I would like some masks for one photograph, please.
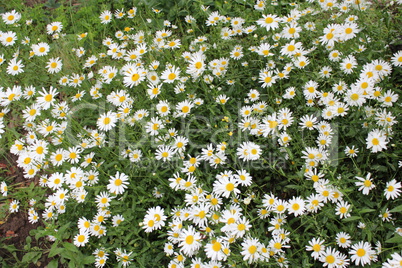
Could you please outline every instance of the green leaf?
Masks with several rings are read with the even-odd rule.
[[[56,245],[56,247],[53,248],[53,245],[52,247],[49,253],[48,257],[52,257],[58,255],[63,251],[64,251],[64,248],[58,248],[57,246],[55,243],[54,245]]]
[[[367,209],[363,209],[359,211],[360,213],[361,214],[371,212],[377,211],[374,209],[365,208]]]
[[[52,260],[52,261],[48,263],[47,268],[58,268],[58,261],[55,259]]]
[[[63,235],[68,228],[69,228],[71,224],[69,221],[68,223],[59,228],[58,232],[57,233],[62,239]]]
[[[64,242],[63,245],[64,248],[69,251],[77,253],[79,252],[78,248],[73,244],[72,243]]]
[[[68,267],[71,268],[77,268],[75,261],[71,261],[68,263]]]
[[[393,213],[394,212],[401,212],[402,210],[402,205],[401,205],[399,206],[398,206],[390,210],[389,212]]]
[[[398,235],[395,235],[395,236],[385,241],[385,243],[395,243],[401,245],[402,243],[402,236]]]
[[[95,261],[95,257],[93,256],[85,256],[82,261],[82,264],[93,264]]]
[[[25,263],[36,263],[39,258],[41,257],[42,253],[43,252],[37,251],[35,252],[29,252],[24,255],[22,259],[22,262]]]
[[[2,249],[3,248],[7,250],[12,253],[13,252],[17,251],[17,250],[14,245],[2,245]]]
[[[351,216],[351,217],[343,219],[342,221],[344,222],[348,222],[355,221],[361,219],[361,217],[359,216]]]

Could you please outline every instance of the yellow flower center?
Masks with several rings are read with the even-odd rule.
[[[85,236],[83,235],[79,235],[77,238],[78,242],[82,243],[83,242],[85,241]]]
[[[355,93],[353,93],[350,97],[353,101],[357,101],[359,98],[359,94]]]
[[[191,245],[191,243],[192,245],[194,241],[194,237],[192,235],[188,235],[185,240],[187,244]]]
[[[326,257],[325,261],[330,264],[334,263],[335,261],[335,257],[331,255],[330,255],[326,256]]]
[[[53,100],[53,96],[51,94],[47,94],[44,99],[45,99],[46,102],[51,102]]]
[[[168,79],[170,80],[174,80],[176,78],[176,74],[175,73],[171,73],[168,75]]]
[[[356,251],[357,256],[361,257],[365,256],[366,252],[364,249],[361,248]]]
[[[221,243],[217,241],[213,243],[212,248],[213,250],[217,252],[221,250]]]
[[[248,250],[250,254],[255,254],[257,250],[257,247],[255,245],[251,245],[253,246],[250,246]]]
[[[139,81],[137,80],[140,78],[139,74],[135,73],[137,74],[133,74],[131,78],[133,82]]]
[[[265,23],[269,24],[274,22],[274,19],[270,17],[268,17],[265,19]]]
[[[235,187],[233,183],[228,183],[226,186],[226,190],[229,191],[233,191]]]

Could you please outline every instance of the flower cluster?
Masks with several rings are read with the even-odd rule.
[[[51,83],[43,84],[24,79],[22,83],[6,83],[0,89],[0,136],[16,113],[20,114],[22,135],[13,141],[10,149],[26,180],[39,180],[39,185],[49,190],[42,203],[32,199],[28,211],[30,223],[41,222],[63,226],[63,221],[73,221],[72,243],[84,251],[89,250],[95,257],[95,267],[116,263],[126,267],[134,262],[137,246],[122,240],[136,229],[135,234],[147,238],[156,232],[166,239],[155,248],[167,255],[168,267],[217,267],[265,263],[285,267],[301,265],[298,254],[329,267],[362,266],[384,261],[384,267],[391,267],[402,258],[395,251],[387,261],[381,247],[385,236],[395,233],[393,213],[397,211],[402,186],[397,173],[397,153],[393,153],[393,142],[398,143],[397,117],[400,112],[398,89],[391,87],[393,69],[402,67],[402,51],[385,54],[367,53],[372,43],[365,28],[365,12],[370,6],[370,1],[310,1],[306,4],[289,3],[286,14],[273,14],[277,1],[256,0],[246,14],[230,17],[207,6],[201,6],[197,18],[187,15],[179,26],[168,20],[139,29],[128,27],[138,18],[139,8],[102,11],[98,24],[109,34],[101,37],[99,48],[87,49],[80,45],[68,55],[80,66],[74,69],[68,57],[58,52],[58,45],[67,40],[62,22],[54,21],[41,30],[49,37],[45,40],[25,37],[18,29],[21,15],[14,10],[1,16],[8,30],[0,33],[0,43],[8,50],[0,58],[0,66],[12,81],[33,73],[29,66],[40,66]],[[370,164],[381,158],[390,159],[389,169]],[[4,197],[15,191],[6,182],[1,182],[1,191]],[[14,199],[10,202],[10,213],[20,211],[20,200]],[[77,44],[83,44],[90,33],[75,34]],[[154,9],[148,24],[159,18],[161,11]],[[376,225],[381,225],[381,234],[373,231]],[[56,229],[50,239],[58,239]],[[196,23],[203,24],[201,34]]]

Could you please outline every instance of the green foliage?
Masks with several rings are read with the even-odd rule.
[[[0,14],[15,9],[22,14],[21,22],[11,25],[0,22],[1,33],[16,32],[17,43],[1,51],[6,61],[0,67],[2,121],[5,126],[0,140],[1,156],[8,157],[11,148],[16,152],[16,162],[26,183],[15,184],[6,171],[1,169],[1,178],[8,186],[8,196],[1,199],[0,218],[6,218],[11,200],[18,200],[21,212],[37,213],[42,225],[26,237],[23,249],[2,245],[8,256],[0,262],[5,267],[11,263],[22,266],[48,260],[47,267],[85,267],[106,258],[99,251],[108,254],[107,265],[123,267],[126,260],[133,267],[167,266],[185,256],[185,267],[189,266],[193,256],[209,262],[205,249],[216,241],[231,241],[221,263],[235,267],[274,267],[285,261],[291,267],[314,267],[320,263],[306,248],[314,237],[325,240],[324,246],[351,257],[351,250],[341,247],[335,238],[341,231],[350,234],[352,246],[363,240],[373,247],[381,243],[382,249],[375,253],[378,260],[373,267],[387,260],[393,252],[400,252],[402,241],[395,228],[400,227],[402,207],[400,197],[390,198],[385,194],[392,179],[399,183],[402,150],[401,101],[388,105],[379,99],[390,90],[401,97],[402,69],[393,65],[392,71],[367,82],[373,85],[364,104],[354,105],[347,95],[359,80],[368,65],[378,60],[389,63],[402,44],[399,26],[402,22],[400,6],[381,6],[378,2],[364,11],[353,5],[344,13],[333,12],[339,8],[321,8],[318,3],[268,1],[262,11],[255,8],[256,1],[190,0],[159,1],[131,0],[48,1],[31,7],[24,6],[21,0],[11,0],[0,7]],[[340,37],[333,45],[341,54],[340,62],[329,58],[330,49],[322,40],[328,27],[343,27],[351,15],[356,16],[358,30],[351,40]],[[31,165],[26,164],[27,156],[15,149],[17,140],[31,151],[38,139],[46,144],[46,157]],[[53,86],[58,89],[54,102],[29,122],[26,109],[39,102]],[[186,254],[184,231],[197,230],[200,245],[195,254]],[[376,129],[382,129],[386,147],[376,152],[368,147],[368,136]],[[269,13],[282,17],[278,29],[267,30],[256,22]],[[258,240],[259,260],[247,262],[244,243],[254,238]],[[322,111],[331,106],[325,97],[332,94],[334,105],[348,103],[346,114],[331,116]],[[203,74],[198,76],[188,70],[197,51],[202,54]],[[7,67],[13,57],[24,62],[23,73],[12,76]],[[350,74],[341,68],[341,61],[351,54],[356,58],[357,66]],[[119,194],[110,189],[122,182],[111,182],[117,174],[124,174],[128,179],[123,191]],[[180,69],[181,80],[170,81],[162,75],[171,65]],[[17,98],[6,91],[19,86],[23,90],[32,85],[36,90],[32,98],[23,92]],[[31,54],[34,45],[41,42],[49,44],[50,52],[43,56]],[[244,219],[250,226],[243,234],[230,236],[233,226]],[[296,215],[289,203],[300,197],[307,212]],[[304,47],[294,55],[281,52],[293,40]],[[59,58],[64,67],[54,74],[47,69],[51,58]],[[158,159],[158,152],[164,145],[174,148],[171,159]],[[325,130],[310,127],[301,118],[307,115],[314,116]],[[364,193],[356,183],[370,177],[375,187]],[[316,81],[318,94],[309,101],[306,83]],[[252,154],[252,148],[242,151],[242,145],[258,145],[258,159],[243,160]],[[101,24],[100,14],[105,11],[118,12],[109,23]],[[61,173],[65,181],[60,188],[51,186],[52,175]],[[196,210],[204,203],[207,207],[206,223],[195,223],[202,213]],[[389,112],[388,121],[396,120],[394,125],[382,124],[376,113]],[[61,33],[47,33],[47,26],[58,21],[62,26]],[[287,38],[287,26],[300,27],[300,36]],[[242,185],[240,171],[248,172],[252,178],[251,185]],[[175,139],[178,135],[189,139],[182,153]],[[244,30],[239,30],[230,23],[239,18],[244,19]],[[224,178],[233,180],[221,189],[230,193],[226,196],[217,188]],[[164,252],[167,241],[175,241],[172,254]],[[342,80],[348,89],[337,92],[335,87]],[[345,148],[353,146],[359,150],[354,158]],[[320,197],[318,210],[307,199]],[[215,22],[208,17],[214,12],[224,17]],[[167,102],[168,115],[162,115],[161,102]],[[264,43],[272,45],[267,54],[259,49]],[[100,127],[113,119],[116,126],[106,129]],[[147,217],[156,208],[163,209],[161,215]],[[156,91],[151,75],[156,76],[161,87]],[[309,62],[305,67],[296,63],[304,56]],[[330,67],[331,76],[323,76],[322,67]],[[59,149],[63,151],[60,166],[55,159]],[[107,194],[109,205],[102,205],[101,194]],[[236,220],[221,219],[229,213],[236,214]],[[163,216],[167,217],[158,228],[151,228]],[[188,114],[179,106],[189,100]],[[271,86],[264,76],[268,74],[276,80]],[[291,86],[296,93],[291,97],[284,97]],[[255,100],[250,95],[253,88],[260,94]],[[282,134],[291,137],[289,143],[279,139]],[[79,235],[87,236],[88,242],[77,241]],[[113,222],[115,215],[125,219],[119,223]],[[137,60],[125,59],[132,51]],[[329,145],[323,144],[322,136],[328,136]],[[217,196],[218,207],[209,208]],[[142,82],[131,86],[141,76],[146,77]],[[316,28],[310,31],[306,25],[312,22]],[[153,119],[161,119],[157,125],[149,125]],[[192,16],[195,21],[186,23],[186,16]],[[292,115],[283,116],[284,109],[289,109]],[[283,201],[283,211],[279,210],[278,201]],[[91,56],[97,57],[92,64],[88,63]],[[247,117],[241,111],[249,106]],[[242,56],[235,56],[234,50],[241,51]],[[29,44],[20,44],[28,36]],[[137,115],[143,108],[148,114]],[[283,117],[292,119],[288,126]],[[29,178],[29,168],[36,173]],[[130,76],[137,68],[143,71]],[[156,60],[158,68],[150,67]]]

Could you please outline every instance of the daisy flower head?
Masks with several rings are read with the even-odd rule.
[[[89,240],[89,232],[87,231],[81,231],[81,232],[77,234],[74,238],[74,245],[77,245],[75,246],[80,247],[85,246],[86,242],[87,244]]]
[[[345,201],[339,201],[337,204],[336,209],[335,208],[336,212],[335,214],[338,215],[342,220],[342,218],[346,218],[350,217],[351,208],[350,207],[351,205]]]
[[[61,59],[57,57],[58,58],[51,58],[47,63],[46,67],[48,72],[51,74],[57,73],[61,71],[63,65]]]
[[[209,242],[204,246],[204,250],[208,258],[212,260],[213,261],[225,261],[227,258],[227,256],[230,252],[229,247],[229,243],[221,238],[219,236],[219,238],[212,240]]]
[[[224,231],[230,235],[231,237],[240,238],[244,237],[247,232],[249,231],[252,226],[249,221],[249,220],[244,217],[242,217],[238,219],[233,223],[227,225],[220,230]]]
[[[340,258],[340,252],[335,249],[330,247],[326,247],[320,255],[318,259],[319,259],[319,261],[323,263],[323,267],[333,268],[338,267],[338,265]]]
[[[32,45],[32,50],[36,56],[44,56],[48,54],[50,50],[50,45],[44,42],[40,42],[40,43]]]
[[[281,55],[291,57],[299,53],[302,49],[302,43],[300,42],[295,42],[295,40],[292,40],[292,41],[288,43],[281,47],[280,53]],[[298,58],[302,58],[305,56],[300,56],[302,57],[298,57]]]
[[[194,106],[194,103],[190,100],[184,100],[184,101],[177,103],[176,107],[177,116],[180,117],[185,117],[190,114],[191,110]]]
[[[392,215],[389,211],[388,207],[384,212],[379,215],[379,217],[383,220],[381,221],[387,222],[391,222],[389,221],[393,220]]]
[[[112,18],[112,13],[108,10],[106,10],[102,12],[99,17],[101,21],[101,24],[107,24],[111,22]]]
[[[392,104],[395,103],[398,99],[398,94],[395,93],[390,90],[386,91],[388,92],[383,93],[381,97],[379,99],[382,104],[382,106],[386,107],[390,107],[394,105]]]
[[[2,65],[6,60],[3,53],[2,55],[1,53],[0,58],[0,65]]]
[[[157,136],[158,135],[160,130],[164,128],[165,128],[165,126],[162,122],[162,120],[157,117],[152,117],[149,122],[146,123],[145,128],[146,132],[153,136]]]
[[[29,213],[28,218],[29,222],[32,224],[36,223],[37,221],[38,223],[39,217],[38,213],[34,210],[33,209],[32,213]]]
[[[387,138],[383,130],[375,129],[368,133],[368,138],[367,136],[366,141],[367,149],[371,149],[371,152],[375,153],[387,149],[387,142],[388,144]]]
[[[335,43],[339,41],[340,34],[341,30],[341,25],[337,24],[329,24],[323,31],[323,35],[319,37],[319,41],[320,40],[322,45],[326,46],[330,46],[333,47]]]
[[[304,214],[305,208],[305,202],[302,198],[298,197],[293,197],[292,199],[288,201],[288,213],[292,214],[296,217],[300,216],[300,215]]]
[[[294,87],[291,87],[287,88],[283,96],[284,99],[293,99],[296,95],[296,89]]]
[[[323,66],[320,71],[319,74],[321,77],[328,78],[331,76],[332,68],[328,66]]]
[[[354,87],[346,91],[344,98],[346,103],[351,106],[356,106],[361,107],[366,101],[368,97],[369,96],[365,95],[365,90],[361,88],[357,87]]]
[[[360,32],[360,30],[355,22],[348,22],[340,26],[340,38],[345,41],[348,40],[353,39],[356,35],[356,34]]]
[[[257,10],[259,10],[263,11],[265,8],[266,4],[266,0],[257,0],[255,6],[254,4],[254,9]]]
[[[273,205],[272,206],[272,211],[278,214],[281,214],[285,213],[288,207],[288,202],[280,199],[276,199]]]
[[[384,194],[387,200],[391,199],[395,199],[399,197],[401,192],[401,186],[402,188],[401,182],[398,182],[394,179],[388,182],[387,183],[384,192]]]
[[[191,55],[189,60],[189,64],[187,68],[186,73],[191,75],[193,78],[197,78],[202,75],[202,74],[206,68],[205,63],[206,62],[204,62],[206,58],[204,54],[200,52],[196,53]]]
[[[4,23],[8,25],[10,25],[18,22],[21,18],[21,14],[17,12],[15,11],[17,10],[11,10],[13,11],[4,13],[1,15]]]
[[[340,68],[345,74],[349,74],[353,73],[353,71],[357,66],[358,65],[357,61],[355,57],[351,55],[348,56],[342,60],[340,64]]]
[[[142,223],[142,228],[143,228],[145,232],[151,232],[155,230],[159,229],[165,226],[165,221],[167,217],[167,216],[164,215],[164,209],[158,206],[156,207],[150,208],[148,209],[146,214]]]
[[[17,200],[12,200],[10,203],[9,207],[9,211],[12,213],[14,213],[18,212],[19,208],[19,203],[21,203]]]
[[[47,32],[47,34],[52,35],[52,34],[61,32],[61,31],[63,27],[62,23],[60,22],[53,22],[51,23],[46,26]]]
[[[47,186],[52,189],[55,190],[61,188],[65,180],[64,175],[64,174],[57,172],[50,175],[49,178],[47,182]]]
[[[253,160],[257,160],[261,157],[260,156],[262,153],[261,147],[253,142],[243,142],[237,149],[237,156],[245,161]]]
[[[97,205],[97,207],[101,208],[105,208],[109,206],[112,199],[108,192],[101,192],[95,197],[95,201]]]
[[[162,72],[161,77],[161,78],[164,82],[165,83],[172,83],[175,81],[180,79],[180,70],[179,68],[175,66],[170,66],[172,67],[168,67]]]
[[[313,115],[304,115],[304,116],[300,118],[299,126],[303,129],[313,130],[315,127],[317,123],[318,119]]]
[[[375,258],[376,254],[375,252],[371,247],[371,245],[367,242],[366,242],[361,241],[351,246],[349,253],[351,256],[351,261],[352,261],[357,265],[362,265],[371,264],[371,261]]]
[[[321,94],[320,93],[318,90],[319,84],[316,82],[312,80],[309,80],[304,86],[303,95],[304,95],[306,99],[312,99],[317,97]]]
[[[14,45],[18,38],[15,32],[9,31],[7,32],[2,32],[0,39],[1,43],[5,46],[10,46]]]
[[[338,62],[341,58],[339,57],[342,56],[342,53],[337,50],[332,50],[329,54],[329,59],[334,62]]]
[[[393,56],[391,58],[391,62],[393,66],[398,67],[402,66],[402,50],[399,51],[393,54]]]
[[[118,194],[122,194],[128,186],[127,186],[129,183],[129,177],[125,174],[118,171],[117,172],[114,176],[110,176],[109,183],[107,186],[107,188],[111,194],[112,193],[118,195]]]
[[[161,145],[160,145],[156,151],[155,155],[155,159],[160,160],[164,161],[162,162],[169,161],[170,161],[174,154],[174,149],[169,146]]]
[[[263,15],[262,18],[259,19],[255,22],[261,27],[265,27],[267,31],[271,30],[271,29],[273,30],[279,27],[280,17],[279,19],[276,15],[270,14],[266,14],[268,15]]]
[[[236,173],[235,177],[240,185],[246,186],[250,186],[252,183],[252,176],[245,170],[237,170]]]
[[[270,87],[274,84],[276,83],[277,77],[272,71],[268,71],[264,69],[265,70],[261,70],[259,76],[259,82],[262,83],[261,87],[266,88],[266,87]]]
[[[13,75],[14,76],[24,72],[23,68],[26,66],[22,63],[22,60],[18,60],[17,58],[12,58],[8,63],[7,70],[7,74]]]
[[[260,95],[259,91],[255,89],[251,89],[248,94],[249,95],[247,95],[251,102],[252,100],[253,102],[259,100]]]
[[[243,51],[241,46],[237,46],[239,47],[235,47],[230,53],[230,57],[236,60],[237,60],[241,59],[244,55]]]
[[[102,131],[108,131],[115,127],[117,120],[117,115],[115,112],[109,111],[108,112],[103,114],[98,118],[97,123],[98,129]]]
[[[351,157],[356,157],[357,155],[358,152],[359,154],[359,149],[357,148],[353,145],[351,146],[353,147],[347,146],[344,151],[346,155],[347,156],[353,158]]]
[[[382,264],[382,267],[387,268],[401,267],[402,262],[402,258],[401,254],[400,254],[396,252],[392,253],[390,257]]]
[[[371,190],[376,187],[375,186],[372,181],[371,174],[372,173],[368,173],[366,177],[367,178],[357,177],[356,175],[356,179],[358,179],[357,183],[356,181],[355,184],[357,186],[359,186],[359,189],[358,189],[360,192],[361,190],[364,195],[368,195],[370,190]]]
[[[186,229],[182,229],[179,236],[179,246],[181,250],[185,255],[190,256],[194,255],[202,245],[200,241],[201,241],[201,234],[197,231],[195,230],[193,226],[190,226]]]
[[[116,261],[124,267],[129,266],[132,260],[131,256],[132,252],[126,252],[126,250],[122,250],[118,248],[114,252],[116,255]]]
[[[218,96],[218,98],[217,96],[215,100],[218,104],[222,104],[222,105],[226,104],[226,103],[229,99],[229,97],[225,96],[227,95],[222,94]]]
[[[2,181],[0,185],[0,190],[3,196],[7,196],[8,192],[8,187],[6,183],[7,182]]]
[[[258,261],[262,258],[261,251],[262,245],[257,238],[246,238],[241,245],[242,247],[241,255],[243,256],[243,260],[246,261],[250,264]]]
[[[124,9],[118,9],[114,12],[114,16],[118,19],[121,19],[125,16]]]
[[[288,133],[284,132],[283,132],[279,135],[278,140],[278,142],[281,146],[286,147],[288,147],[292,138]]]
[[[311,213],[317,213],[324,205],[324,198],[320,195],[316,194],[312,194],[307,198],[306,203],[306,210]]]
[[[351,237],[348,233],[342,232],[340,232],[336,234],[336,242],[339,247],[346,248],[350,247],[351,243]]]
[[[387,76],[391,73],[392,69],[390,63],[383,61],[385,60],[378,59],[373,61],[372,60],[371,64],[373,67],[376,74],[377,72],[378,77],[383,78],[381,77]]]
[[[219,196],[222,196],[228,198],[232,193],[236,195],[240,193],[240,191],[237,187],[238,185],[238,181],[233,177],[226,177],[226,176],[220,178],[214,182],[213,187],[213,192]]]
[[[51,86],[49,89],[50,90],[47,90],[44,88],[43,87],[41,92],[39,92],[40,96],[36,99],[36,103],[37,103],[41,106],[43,110],[46,110],[50,108],[54,103],[56,99],[55,98],[58,94],[59,93],[57,89]]]

